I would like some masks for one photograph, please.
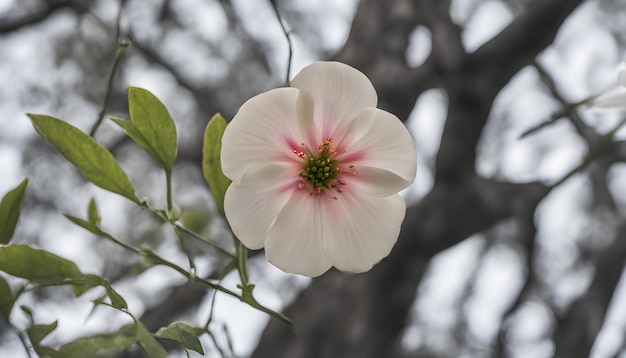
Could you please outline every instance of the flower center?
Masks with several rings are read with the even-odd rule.
[[[331,139],[327,139],[318,148],[318,152],[317,156],[312,155],[308,156],[302,156],[305,160],[305,167],[301,173],[300,176],[310,182],[314,187],[317,194],[321,194],[322,190],[326,188],[332,188],[337,184],[335,179],[342,171],[338,161],[333,159],[336,153],[336,152]]]

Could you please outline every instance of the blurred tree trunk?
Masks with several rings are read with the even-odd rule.
[[[449,101],[448,115],[436,164],[435,188],[423,199],[409,208],[399,240],[391,255],[367,274],[349,275],[333,271],[317,279],[285,310],[296,326],[296,332],[292,332],[280,322],[272,320],[265,330],[253,357],[343,357],[390,357],[400,355],[399,340],[406,325],[417,288],[429,261],[435,254],[505,219],[522,218],[521,222],[532,222],[532,216],[539,201],[549,193],[550,188],[538,183],[512,184],[479,178],[475,171],[476,147],[496,96],[519,70],[532,63],[540,52],[552,43],[561,24],[583,0],[530,0],[507,28],[473,53],[466,53],[462,45],[460,28],[452,22],[449,13],[450,1],[406,0],[381,1],[361,0],[348,41],[336,59],[355,66],[368,75],[379,92],[380,106],[406,119],[418,96],[428,88],[443,88],[447,93]],[[424,64],[414,69],[407,67],[404,57],[410,34],[417,25],[427,26],[432,34],[432,53]],[[592,341],[579,341],[589,351]]]

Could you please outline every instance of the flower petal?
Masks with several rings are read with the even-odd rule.
[[[354,120],[355,124],[350,128],[357,128],[356,123],[364,122],[363,128],[370,128],[366,133],[351,134],[336,159],[345,166],[353,165],[357,175],[352,177],[348,176],[350,181],[372,195],[385,196],[396,193],[410,185],[414,181],[416,173],[416,154],[413,141],[407,129],[397,117],[390,113],[379,109],[366,109]],[[369,124],[373,117],[373,122]]]
[[[333,265],[340,270],[350,272],[364,272],[369,270],[378,262],[389,254],[398,238],[402,221],[405,215],[406,209],[403,199],[398,194],[386,197],[374,197],[358,190],[345,191],[337,200],[330,200],[323,204],[329,204],[322,208],[322,225],[324,233],[323,245],[325,254]]]
[[[278,88],[255,96],[243,104],[231,122],[226,128],[222,141],[221,160],[224,174],[235,182],[239,183],[245,172],[255,165],[273,162],[287,162],[301,160],[292,151],[296,149],[301,150],[300,146],[302,134],[298,123],[296,105],[298,94],[298,90],[291,88]]]
[[[610,90],[601,94],[590,101],[590,105],[596,107],[626,107],[626,91],[622,87],[618,87]]]
[[[263,248],[265,237],[293,193],[290,187],[297,188],[297,183],[292,183],[295,177],[290,172],[290,166],[283,164],[271,164],[269,165],[261,165],[251,168],[245,175],[240,185],[234,182],[226,190],[224,205],[226,217],[235,235],[245,246],[251,249],[258,249]]]
[[[366,76],[359,71],[347,65],[337,62],[316,62],[301,70],[299,74],[291,81],[291,86],[308,93],[313,99],[315,105],[314,116],[317,126],[318,141],[331,138],[335,140],[340,141],[351,121],[365,108],[376,107],[378,99],[374,87]]]
[[[311,196],[305,191],[295,192],[280,214],[268,235],[265,244],[266,260],[283,271],[313,277],[321,275],[332,266],[324,254],[322,243],[322,224],[320,215],[320,197]]]
[[[407,187],[407,180],[390,171],[383,169],[372,167],[362,166],[358,166],[357,171],[357,175],[349,175],[345,176],[347,185],[353,185],[371,195],[380,197],[384,197],[395,194]]]
[[[623,86],[626,86],[626,70],[621,70],[618,75],[618,83]]]

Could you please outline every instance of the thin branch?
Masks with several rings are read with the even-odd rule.
[[[126,0],[120,0],[120,3],[115,25],[115,33],[117,44],[116,52],[107,81],[104,99],[97,119],[90,131],[90,136],[94,137],[98,129],[102,123],[105,117],[113,86],[113,80],[117,71],[120,62],[129,45],[128,40],[122,38],[120,32],[120,26],[122,13]]]
[[[194,94],[203,91],[189,81],[185,79],[178,69],[171,64],[162,56],[147,45],[138,40],[134,35],[132,31],[130,31],[129,34],[130,41],[134,48],[138,49],[146,58],[162,67],[164,69],[173,75],[179,85],[185,88]]]
[[[55,1],[43,2],[45,5],[29,14],[11,20],[10,18],[0,19],[0,34],[4,34],[13,32],[25,27],[39,23],[45,20],[56,11],[73,5],[74,0],[62,0],[60,1]]]
[[[626,260],[626,241],[622,240],[626,232],[626,225],[623,224],[615,233],[612,244],[601,251],[594,261],[595,275],[585,294],[572,303],[565,314],[558,317],[553,335],[554,343],[554,357],[563,358],[588,356],[605,320],[609,305],[613,299],[616,288],[620,280]]]
[[[115,75],[121,59],[126,50],[128,46],[128,43],[119,43],[116,52],[110,72],[108,77],[104,100],[99,113],[97,120],[93,126],[90,131],[90,136],[94,137],[98,129],[102,123],[105,117],[107,108],[110,98],[112,92],[113,82]]]
[[[551,189],[557,187],[574,175],[586,168],[596,157],[613,142],[613,138],[615,134],[620,128],[626,124],[626,118],[621,121],[611,130],[603,136],[599,138],[598,143],[583,159],[579,165],[578,165],[560,179],[550,186]]]
[[[286,28],[283,20],[281,17],[277,7],[276,0],[270,0],[274,12],[284,34],[288,44],[288,48],[289,52],[288,59],[286,74],[285,83],[286,86],[290,86],[290,78],[291,68],[293,53],[293,46],[290,35]]]
[[[550,119],[524,132],[521,136],[522,138],[536,132],[541,129],[555,123],[559,118],[568,118],[574,126],[579,134],[591,145],[595,144],[599,136],[595,131],[585,124],[577,110],[578,107],[588,102],[589,98],[584,99],[573,103],[568,102],[558,89],[557,85],[552,77],[545,68],[535,60],[532,64],[538,72],[542,81],[549,91],[552,96],[559,102],[562,107],[562,109],[553,114]]]
[[[227,257],[233,259],[237,259],[236,255],[221,247],[218,243],[214,241],[204,237],[197,233],[185,227],[177,221],[174,225],[179,229],[192,237],[209,244],[213,247],[220,253]]]

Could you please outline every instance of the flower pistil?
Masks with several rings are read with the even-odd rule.
[[[307,154],[303,151],[293,151],[299,156],[304,159],[305,165],[301,173],[299,174],[302,179],[299,185],[299,189],[304,189],[306,181],[311,183],[314,190],[310,194],[314,194],[321,195],[326,188],[331,189],[335,188],[338,184],[345,185],[344,181],[338,180],[337,176],[343,172],[338,160],[334,159],[337,153],[333,144],[332,139],[326,139],[318,148],[318,155]],[[342,191],[340,188],[337,188],[338,193]],[[334,195],[333,199],[338,199]]]

